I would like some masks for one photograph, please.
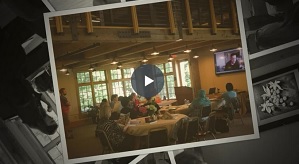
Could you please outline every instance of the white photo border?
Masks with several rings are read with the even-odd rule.
[[[246,135],[219,139],[213,140],[196,142],[176,145],[161,147],[132,151],[94,156],[79,158],[69,159],[68,157],[67,148],[64,130],[64,127],[62,119],[61,104],[59,96],[58,83],[54,54],[53,47],[49,18],[57,16],[69,15],[74,14],[93,11],[110,9],[114,8],[125,7],[135,5],[149,4],[144,1],[137,1],[135,2],[129,2],[116,4],[97,6],[96,7],[84,8],[70,10],[45,13],[44,16],[45,25],[47,37],[47,42],[49,51],[49,55],[53,80],[55,97],[58,114],[59,123],[63,153],[64,163],[76,163],[102,160],[106,159],[122,157],[136,155],[141,155],[140,159],[145,156],[144,154],[156,153],[159,152],[170,151],[202,146],[220,144],[234,142],[254,139],[258,139],[259,135],[258,124],[256,115],[255,104],[253,96],[253,91],[251,75],[248,55],[244,55],[244,60],[246,76],[247,83],[250,100],[251,111],[251,115],[253,128],[253,134]],[[167,0],[152,0],[151,3],[169,1]],[[244,40],[242,40],[242,44],[244,44]]]

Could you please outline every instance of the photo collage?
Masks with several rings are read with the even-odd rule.
[[[278,1],[272,0],[67,0],[63,1],[51,0],[38,0],[19,2],[4,0],[0,2],[1,23],[0,46],[4,58],[1,62],[1,72],[4,77],[1,81],[1,98],[0,123],[1,127],[0,142],[0,151],[4,156],[0,158],[0,163],[60,163],[105,164],[190,163],[264,163],[266,158],[274,156],[271,163],[298,163],[299,144],[297,140],[299,115],[299,32],[299,0]],[[282,149],[272,150],[272,154],[259,155],[264,151],[269,151],[273,143],[281,145]],[[248,158],[248,153],[255,154],[257,158]],[[289,137],[288,141],[281,141],[281,137]],[[228,158],[232,154],[236,154],[236,158]]]

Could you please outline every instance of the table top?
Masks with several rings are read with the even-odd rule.
[[[156,103],[160,106],[167,106],[172,104],[173,103],[177,102],[177,100],[164,100],[159,103]]]
[[[188,108],[190,104],[183,104],[185,105],[173,106],[164,106],[159,110],[162,112],[166,111],[170,112],[171,110],[171,113],[182,114],[188,114]]]
[[[136,136],[144,136],[148,135],[149,130],[152,129],[164,127],[166,127],[168,130],[169,135],[172,131],[176,123],[183,118],[187,117],[186,115],[182,114],[173,114],[171,115],[175,118],[167,120],[161,119],[160,119],[150,123],[145,123],[145,117],[134,119],[131,121],[139,122],[141,123],[134,124],[130,124],[126,132],[131,135]]]

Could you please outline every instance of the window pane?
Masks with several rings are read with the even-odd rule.
[[[112,84],[113,94],[118,94],[118,96],[124,96],[123,86],[122,82],[113,82]]]
[[[102,100],[103,99],[105,98],[108,99],[107,88],[106,84],[97,84],[95,85],[94,86],[94,91],[96,103],[100,103]]]
[[[93,105],[93,101],[92,96],[91,86],[89,85],[85,86],[79,86],[79,91],[80,103],[81,111],[84,112],[85,112],[85,108],[91,105]]]
[[[134,68],[130,68],[126,69],[123,69],[124,77],[125,78],[131,78],[132,75],[134,71]]]
[[[157,65],[156,65],[162,72],[163,74],[164,72],[163,64],[159,64]]]
[[[117,69],[109,71],[111,72],[111,79],[114,80],[121,79],[122,78],[121,71],[120,69]]]
[[[173,72],[172,63],[173,62],[167,62],[169,63],[165,63],[166,74],[167,73]]]
[[[90,79],[89,72],[83,72],[81,73],[77,73],[77,80],[79,84],[82,83],[86,83],[90,82]]]
[[[166,90],[166,85],[164,85],[162,90],[160,91],[159,95],[163,101],[165,95],[166,99],[168,98]]]
[[[93,81],[96,82],[101,81],[105,81],[106,80],[105,77],[105,71],[95,71],[93,72],[92,73]]]
[[[125,93],[126,95],[124,96],[130,96],[130,94],[134,92],[133,88],[132,87],[131,82],[129,79],[128,81],[124,81],[125,89]]]
[[[181,62],[180,63],[180,69],[182,81],[182,86],[192,87],[191,86],[190,73],[189,66],[189,62],[187,61],[183,61]]]
[[[166,77],[167,85],[168,89],[167,87],[168,91],[169,97],[171,99],[176,98],[174,88],[175,84],[174,83],[174,75],[169,75],[167,76]]]

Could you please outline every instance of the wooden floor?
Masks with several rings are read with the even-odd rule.
[[[96,124],[88,124],[90,125],[86,125],[78,127],[73,129],[73,132],[74,138],[70,139],[67,140],[67,147],[68,155],[70,159],[74,158],[78,158],[92,156],[99,155],[102,151],[101,145],[99,141],[95,136],[95,134]],[[253,129],[251,116],[252,115],[248,114],[247,115],[243,117],[244,122],[244,126],[242,123],[240,119],[236,118],[233,123],[232,122],[230,126],[230,130],[228,133],[224,133],[216,134],[217,139],[244,135],[253,134]],[[210,135],[206,136],[206,140],[209,140],[214,138]]]

